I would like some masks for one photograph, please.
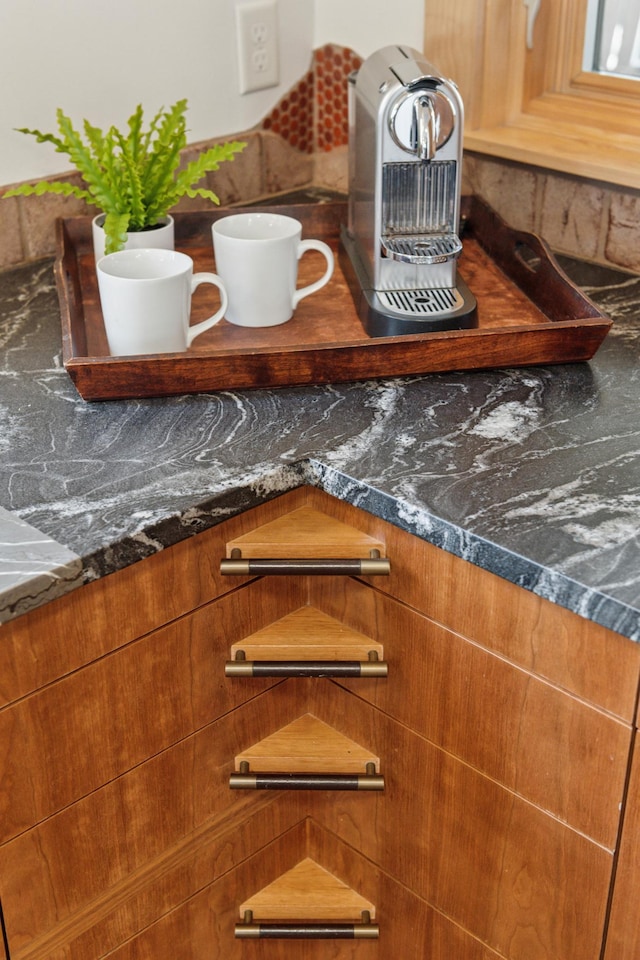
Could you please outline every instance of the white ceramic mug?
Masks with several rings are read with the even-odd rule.
[[[123,250],[105,256],[96,264],[102,312],[110,351],[113,356],[182,352],[186,350],[197,336],[209,329],[222,318],[227,307],[227,296],[222,282],[215,273],[193,273],[193,259],[180,251],[144,248]],[[191,298],[193,292],[201,283],[210,283],[219,288],[221,304],[216,313],[205,320],[190,326]]]
[[[226,288],[229,302],[225,317],[231,323],[247,327],[266,327],[281,324],[290,319],[300,300],[319,290],[328,283],[333,273],[334,259],[331,248],[321,240],[301,240],[302,225],[297,219],[267,211],[227,215],[213,223],[212,230],[216,269]],[[316,250],[324,255],[327,266],[322,278],[297,290],[298,261],[307,250]]]

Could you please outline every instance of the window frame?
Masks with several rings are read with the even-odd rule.
[[[478,153],[520,162],[636,189],[640,188],[640,88],[638,80],[586,72],[582,68],[587,0],[542,0],[533,28],[533,49],[527,49],[527,8],[522,0],[425,0],[424,53],[437,69],[457,82],[465,105],[465,149]]]

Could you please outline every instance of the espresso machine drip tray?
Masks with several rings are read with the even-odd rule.
[[[457,235],[453,234],[445,235],[424,235],[410,236],[400,235],[383,237],[381,241],[383,255],[395,260],[407,263],[420,264],[433,264],[446,262],[458,257],[462,250],[462,244]]]
[[[377,291],[360,288],[358,310],[364,328],[370,337],[404,336],[410,334],[424,334],[437,331],[475,328],[478,324],[476,299],[459,276],[456,287],[439,289],[434,288],[393,291]]]
[[[340,259],[361,323],[370,337],[389,337],[477,327],[478,323],[476,298],[461,277],[457,276],[455,287],[415,286],[399,289],[373,289],[359,251],[347,229],[343,226],[341,232],[341,246],[346,255]]]
[[[390,291],[377,291],[379,301],[386,311],[392,311],[407,317],[433,317],[443,314],[447,314],[463,306],[465,300],[457,288],[434,289],[429,288],[421,290],[417,289]]]

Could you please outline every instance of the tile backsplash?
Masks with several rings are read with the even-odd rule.
[[[348,160],[347,77],[362,61],[352,50],[333,44],[315,50],[309,71],[253,130],[228,135],[247,141],[246,151],[208,176],[206,185],[216,192],[224,206],[249,204],[300,188],[315,187],[346,193]],[[556,252],[640,272],[640,192],[472,153],[464,153],[463,191],[479,193],[511,226],[540,234]],[[40,197],[0,199],[0,268],[53,255],[55,247],[55,219],[95,213],[78,200],[48,195]],[[206,201],[185,199],[178,210],[201,208]],[[213,141],[190,145],[184,157],[208,147]]]
[[[540,234],[554,251],[602,264],[611,265],[640,273],[640,191],[571,176],[544,169],[468,153],[464,161],[464,190],[480,194],[512,227]]]

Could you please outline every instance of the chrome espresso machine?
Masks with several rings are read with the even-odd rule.
[[[371,336],[391,336],[477,326],[477,308],[474,296],[457,273],[457,260],[463,248],[459,233],[463,123],[463,104],[455,84],[439,75],[423,55],[407,46],[388,46],[371,55],[349,79],[349,177],[348,222],[342,231],[342,261],[362,323]]]

